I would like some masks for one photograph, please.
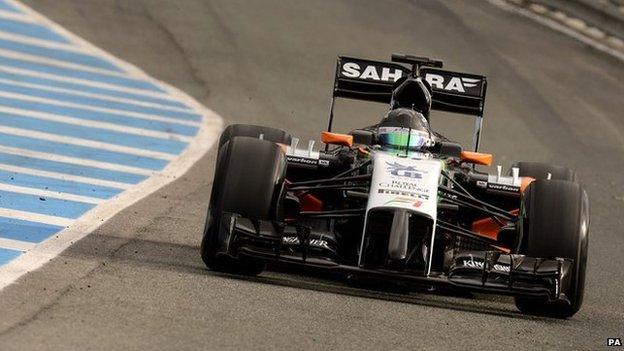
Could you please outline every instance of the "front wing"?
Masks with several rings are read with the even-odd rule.
[[[222,246],[216,251],[220,254],[235,257],[244,256],[267,261],[276,261],[318,269],[335,271],[383,280],[398,282],[463,288],[471,291],[538,298],[547,298],[550,302],[569,303],[567,295],[573,263],[570,259],[554,258],[550,259],[530,257],[517,254],[508,254],[492,251],[472,251],[460,252],[454,259],[454,263],[446,274],[433,274],[429,275],[381,269],[370,269],[340,263],[336,242],[329,237],[311,232],[309,228],[266,221],[251,221],[236,214],[224,213],[221,217],[218,234]]]

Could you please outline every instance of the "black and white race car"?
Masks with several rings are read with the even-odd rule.
[[[201,249],[202,260],[213,270],[242,274],[259,274],[268,262],[277,261],[312,268],[342,272],[351,277],[411,285],[442,286],[515,296],[516,305],[522,312],[566,318],[575,314],[582,305],[588,242],[589,208],[588,196],[571,169],[533,162],[516,162],[509,172],[490,174],[477,170],[476,165],[491,165],[493,155],[478,152],[487,81],[483,76],[442,70],[442,61],[407,55],[392,55],[392,62],[380,62],[339,56],[328,128],[320,134],[326,149],[316,152],[312,143],[300,147],[299,140],[276,128],[239,124],[227,126],[220,139],[216,170]],[[342,134],[332,132],[333,103],[337,97],[358,99],[389,104],[389,111],[379,124]],[[430,110],[439,110],[475,116],[474,144],[470,152],[429,128]]]

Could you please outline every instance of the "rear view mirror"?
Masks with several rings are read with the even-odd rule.
[[[461,158],[462,150],[461,145],[457,143],[446,141],[441,141],[436,143],[434,152],[443,155],[457,158]]]
[[[350,132],[350,133],[353,137],[353,143],[355,144],[368,145],[374,145],[376,142],[376,136],[374,132],[367,130],[358,129],[356,130]]]

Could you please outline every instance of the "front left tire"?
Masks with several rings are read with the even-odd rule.
[[[263,140],[289,145],[291,142],[292,138],[290,134],[280,129],[270,127],[245,124],[232,124],[227,126],[220,136],[218,147],[220,151],[221,147],[233,138],[242,136],[260,139],[261,135]]]
[[[278,220],[286,167],[286,158],[284,153],[276,143],[255,138],[238,136],[230,139],[219,150],[208,213],[201,248],[201,256],[207,267],[213,270],[230,273],[250,275],[259,274],[264,268],[264,263],[250,259],[234,257],[219,251],[227,245],[219,235],[221,218],[223,213],[235,213],[249,219],[266,220]]]

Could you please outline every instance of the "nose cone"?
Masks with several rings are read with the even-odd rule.
[[[408,252],[409,230],[409,222],[410,214],[405,210],[400,209],[395,211],[392,221],[388,243],[388,254],[387,258],[389,266],[390,265],[400,264],[402,266],[407,258]]]
[[[401,271],[407,269],[419,271],[426,268],[424,258],[421,254],[432,229],[432,220],[421,214],[407,209],[393,208],[373,209],[369,214],[363,245],[361,266],[371,269],[386,269]]]

